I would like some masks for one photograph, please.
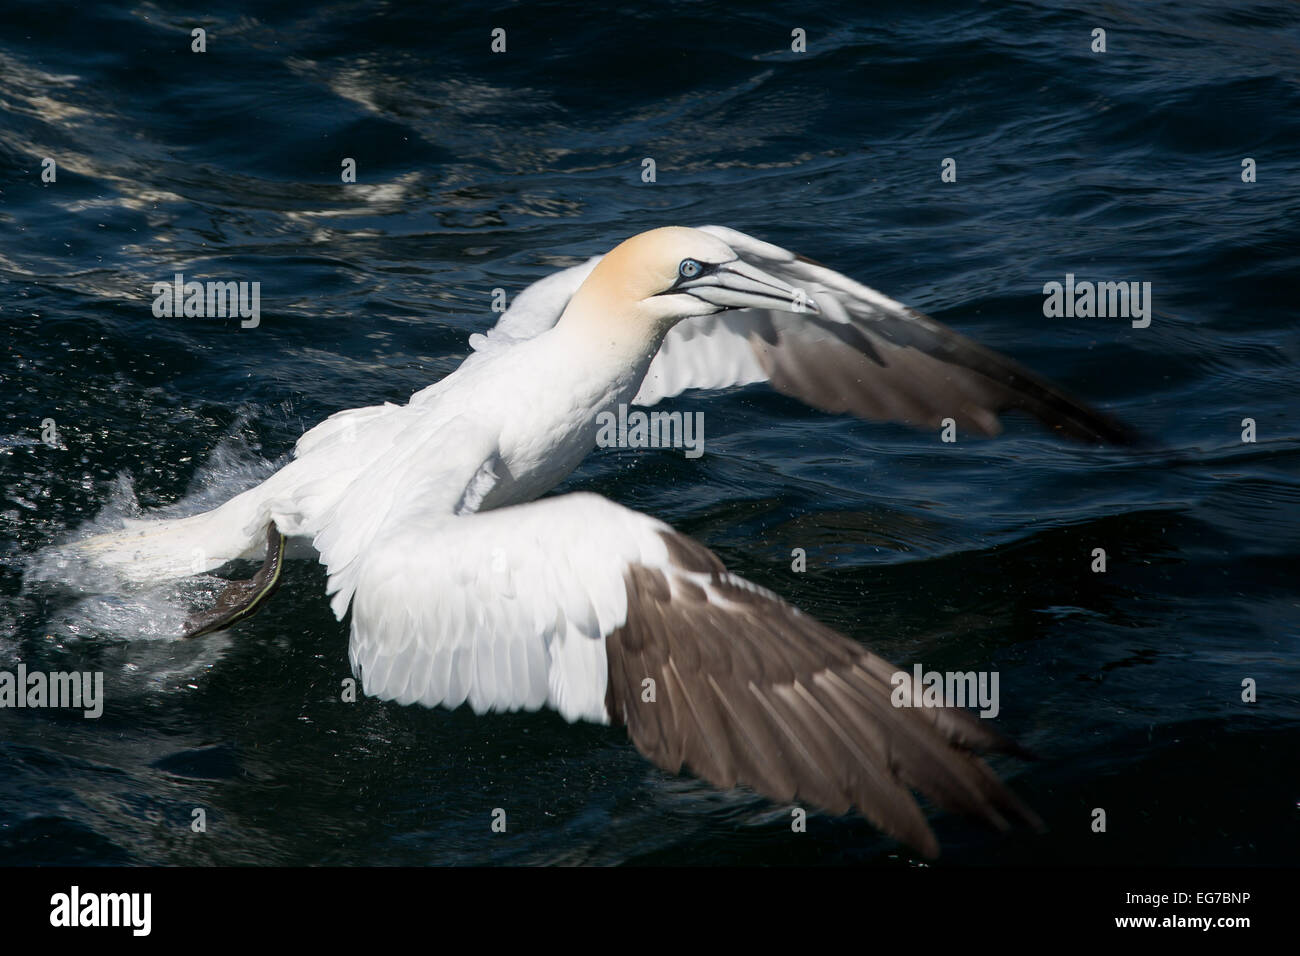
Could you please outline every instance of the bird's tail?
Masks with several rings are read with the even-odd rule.
[[[253,489],[210,511],[188,517],[146,520],[127,520],[124,529],[94,536],[65,545],[60,550],[95,567],[110,569],[129,581],[143,583],[171,580],[211,571],[232,560],[243,558],[260,558],[265,546],[265,529],[270,518],[262,504],[263,497]]]

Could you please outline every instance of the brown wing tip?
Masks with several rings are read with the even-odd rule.
[[[738,783],[780,803],[793,801],[838,816],[855,810],[872,825],[926,859],[937,859],[941,847],[916,799],[919,793],[940,809],[979,819],[1001,832],[1023,825],[1041,833],[1043,821],[1010,791],[979,754],[995,752],[1033,760],[1033,752],[1001,735],[971,712],[957,707],[896,708],[891,700],[893,665],[762,589],[731,575],[710,549],[675,531],[660,529],[668,560],[663,568],[631,563],[624,574],[629,606],[625,622],[605,639],[609,672],[605,706],[612,720],[624,722],[636,748],[660,767],[675,774],[684,767],[718,787],[729,788]],[[650,676],[657,693],[645,704],[643,681]]]

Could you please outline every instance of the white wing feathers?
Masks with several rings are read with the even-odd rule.
[[[678,323],[665,337],[634,400],[635,404],[649,406],[690,389],[719,389],[767,381],[768,374],[751,345],[752,319],[745,311],[693,318]]]
[[[391,408],[375,423],[383,426],[362,430],[353,437],[334,436],[342,445],[333,449],[322,442],[319,453],[327,455],[325,474],[305,482],[286,483],[288,491],[269,502],[270,515],[285,535],[309,535],[329,575],[327,589],[335,615],[341,620],[353,595],[364,556],[386,550],[390,529],[425,520],[424,514],[452,515],[476,508],[496,480],[496,439],[461,415],[431,423],[428,412],[408,406]],[[323,470],[306,455],[287,466],[281,474],[292,477],[296,465],[315,476]],[[447,448],[457,448],[457,455],[447,455]]]
[[[406,703],[453,707],[467,701],[475,712],[535,709],[547,703],[569,720],[608,722],[605,706],[607,671],[604,637],[623,624],[627,613],[626,569],[631,562],[656,567],[666,564],[666,546],[658,532],[668,526],[592,494],[577,493],[483,513],[414,520],[387,534],[361,557],[352,612],[350,658],[367,694]]]

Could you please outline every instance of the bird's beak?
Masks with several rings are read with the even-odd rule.
[[[716,266],[696,278],[681,283],[671,291],[688,293],[702,300],[725,309],[765,308],[798,313],[820,313],[819,308],[807,293],[739,259],[735,259]]]

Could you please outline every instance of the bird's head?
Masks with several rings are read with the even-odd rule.
[[[611,334],[643,335],[656,344],[675,323],[689,317],[708,315],[730,309],[760,308],[799,312],[817,312],[816,304],[799,289],[741,260],[734,250],[720,239],[700,230],[682,227],[663,227],[644,232],[624,241],[604,257],[574,295],[561,321],[598,323]]]

